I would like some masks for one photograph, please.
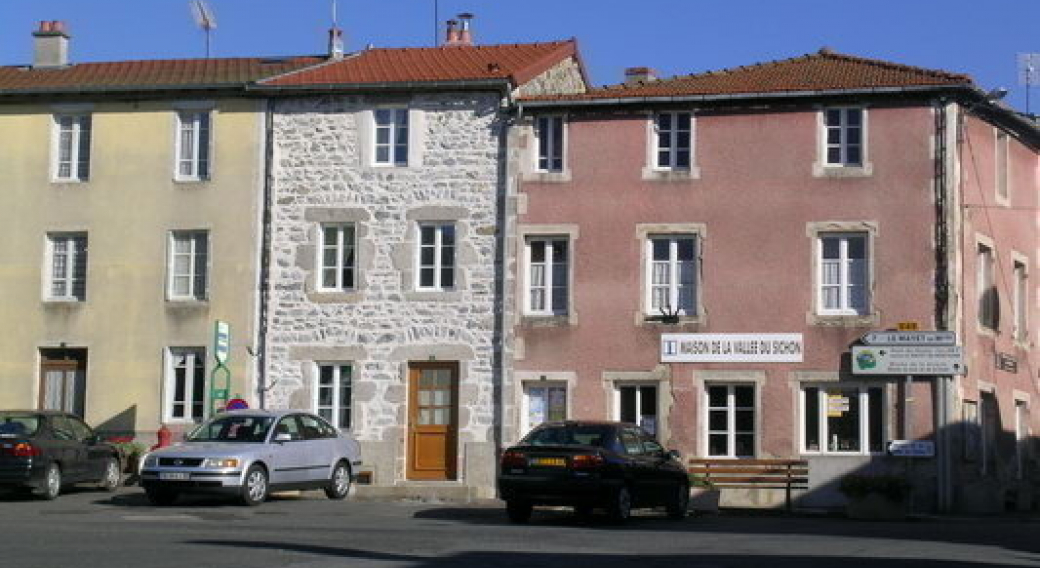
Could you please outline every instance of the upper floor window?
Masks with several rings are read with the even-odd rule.
[[[395,108],[393,109],[378,109],[374,110],[375,129],[374,164],[389,166],[408,166],[409,138],[409,112],[407,108]]]
[[[818,236],[818,305],[820,315],[866,315],[869,311],[868,279],[869,275],[868,238],[867,233],[823,233]]]
[[[87,237],[86,233],[61,233],[48,235],[48,261],[49,273],[47,294],[48,299],[57,300],[84,301],[86,293]]]
[[[531,237],[526,243],[527,268],[527,313],[533,315],[563,315],[568,313],[569,269],[568,241],[566,237]]]
[[[318,373],[314,393],[314,412],[338,428],[351,429],[351,409],[352,367],[348,364],[336,363],[338,364],[318,364]]]
[[[541,116],[536,119],[536,132],[538,144],[537,170],[541,172],[562,172],[564,168],[564,120],[562,116],[556,115]]]
[[[977,250],[977,277],[978,299],[978,320],[980,325],[991,330],[997,330],[999,325],[999,295],[994,278],[995,261],[993,248],[979,242]]]
[[[654,166],[659,169],[676,170],[690,170],[692,162],[692,112],[663,112],[656,114],[654,121],[656,137]]]
[[[858,167],[863,165],[864,109],[856,107],[836,107],[823,110],[825,137],[825,166],[849,166]]]
[[[179,111],[177,115],[178,130],[176,154],[177,158],[176,171],[176,178],[180,180],[193,181],[210,179],[210,146],[211,116],[208,111]]]
[[[698,270],[697,239],[695,235],[654,235],[647,238],[646,246],[647,278],[645,308],[648,315],[669,315],[696,316],[698,312],[696,287]]]
[[[1005,201],[1009,199],[1009,137],[1007,132],[997,129],[996,133],[995,148],[995,177],[996,195],[998,199]]]
[[[347,291],[355,288],[356,262],[355,228],[353,224],[330,224],[321,226],[320,263],[320,282],[319,289],[329,291]]]
[[[55,146],[53,170],[54,181],[85,181],[89,179],[90,169],[91,134],[91,114],[62,114],[54,116],[55,128]]]
[[[1028,295],[1028,274],[1025,262],[1016,261],[1014,264],[1014,276],[1015,280],[1014,295],[1014,303],[1015,339],[1021,342],[1027,341],[1028,337],[1028,312],[1029,308]]]
[[[170,234],[167,297],[172,300],[206,300],[208,291],[208,231],[174,231]]]
[[[419,271],[418,290],[449,290],[455,287],[455,225],[450,223],[423,223],[419,225],[420,238],[418,256],[418,267]]]

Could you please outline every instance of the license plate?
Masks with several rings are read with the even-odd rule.
[[[531,466],[552,467],[566,467],[566,462],[564,458],[556,457],[536,457],[531,459]]]
[[[189,479],[189,474],[181,472],[160,472],[159,477],[160,480],[181,481],[185,481]]]

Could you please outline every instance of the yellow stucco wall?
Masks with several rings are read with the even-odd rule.
[[[81,184],[51,182],[52,114],[67,107],[43,104],[0,107],[0,245],[0,327],[0,408],[37,407],[40,387],[39,349],[60,346],[88,349],[85,415],[90,424],[118,430],[131,426],[147,437],[158,428],[161,417],[164,350],[169,347],[206,347],[208,372],[213,368],[212,343],[214,320],[228,320],[232,329],[232,391],[255,403],[252,360],[245,350],[254,343],[258,256],[259,206],[262,196],[262,103],[254,100],[213,100],[211,181],[184,184],[173,181],[176,101],[96,102],[87,107],[92,114],[92,150],[90,180]],[[175,229],[207,229],[210,233],[209,301],[190,305],[174,304],[164,299],[168,233]],[[85,231],[88,235],[87,301],[63,304],[43,301],[46,234],[52,231]]]

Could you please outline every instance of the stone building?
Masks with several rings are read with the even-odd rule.
[[[573,42],[476,46],[463,41],[436,48],[368,49],[321,66],[260,82],[255,89],[272,99],[268,294],[262,315],[265,327],[264,386],[267,407],[311,408],[352,433],[363,445],[363,491],[467,497],[493,495],[503,380],[508,372],[502,332],[504,283],[502,226],[506,223],[506,142],[514,98],[521,95],[585,92],[587,82]]]

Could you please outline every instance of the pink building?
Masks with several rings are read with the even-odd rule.
[[[850,471],[905,474],[914,482],[913,505],[919,510],[1030,508],[1039,496],[1030,438],[1037,392],[1036,287],[1030,275],[1038,263],[1038,154],[1040,134],[1032,123],[990,101],[966,76],[821,51],[804,57],[658,81],[647,68],[632,69],[625,84],[578,95],[523,98],[513,166],[519,180],[513,228],[516,315],[512,388],[506,389],[515,411],[505,413],[507,442],[545,419],[617,419],[636,422],[687,457],[800,458],[810,461],[811,488],[798,501],[803,506],[833,506],[842,503],[835,482]],[[968,372],[914,376],[908,392],[906,377],[854,370],[852,352],[868,332],[898,327],[952,331]],[[933,442],[933,457],[895,458],[888,454],[893,439]],[[782,491],[728,496],[763,505],[774,504]]]

